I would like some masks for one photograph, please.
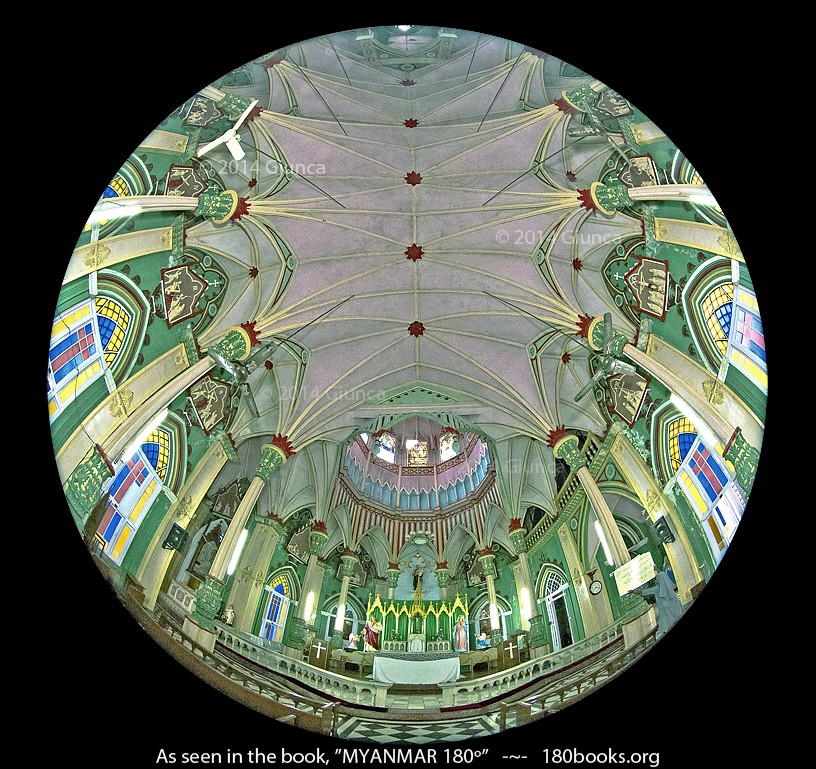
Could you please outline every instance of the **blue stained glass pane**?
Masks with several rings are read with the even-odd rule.
[[[714,473],[717,478],[724,487],[727,484],[728,480],[725,474],[720,466],[717,462],[712,455],[708,458],[707,463]]]
[[[100,332],[101,342],[103,349],[106,347],[112,335],[116,325],[109,318],[100,317],[98,321]]]
[[[726,336],[730,331],[732,312],[732,304],[727,304],[720,307],[715,311],[715,315]]]
[[[119,196],[115,189],[109,185],[108,185],[105,190],[102,196],[103,199],[108,198],[115,197]]]
[[[93,332],[93,327],[92,323],[87,323],[84,328],[84,332],[86,336],[90,336]]]
[[[118,526],[122,519],[122,517],[116,512],[111,518],[108,525],[105,530],[103,537],[106,542],[110,542],[115,533]]]
[[[141,445],[141,449],[152,466],[158,470],[159,446],[155,443],[146,443]]]
[[[696,433],[680,433],[678,436],[678,448],[681,461],[685,458],[696,438]]]
[[[753,341],[749,341],[749,350],[765,363],[766,361],[766,353],[765,349]]]
[[[126,465],[121,468],[109,490],[109,494],[113,496],[128,476],[130,472],[130,467]]]

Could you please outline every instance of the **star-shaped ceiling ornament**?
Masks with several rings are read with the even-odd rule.
[[[404,177],[407,183],[411,185],[417,185],[421,183],[422,178],[420,174],[414,171],[410,172]]]
[[[422,258],[423,254],[423,248],[414,243],[404,252],[408,260],[416,261]]]
[[[414,321],[408,328],[410,336],[420,337],[424,332],[424,325],[418,321]]]
[[[404,122],[404,126],[410,128],[417,127],[419,122],[415,119],[411,118],[412,119],[406,119]]]

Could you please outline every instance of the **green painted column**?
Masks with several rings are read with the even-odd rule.
[[[609,508],[586,465],[586,461],[581,453],[577,437],[570,434],[565,434],[553,444],[553,452],[556,457],[563,459],[577,476],[598,519],[615,568],[619,568],[631,560],[626,546]]]
[[[230,525],[220,544],[204,585],[196,593],[196,601],[194,611],[185,618],[183,630],[195,640],[210,648],[214,645],[214,635],[211,639],[206,633],[212,634],[214,626],[213,621],[220,607],[226,574],[229,564],[247,521],[261,491],[273,472],[283,465],[287,458],[285,450],[273,444],[265,444],[261,450],[261,459],[252,482],[237,509]]]
[[[481,565],[483,574],[484,574],[489,598],[489,608],[491,627],[491,646],[498,646],[502,641],[501,623],[499,618],[496,598],[495,583],[494,581],[496,576],[495,555],[489,547],[477,552],[477,558]]]
[[[336,648],[343,648],[343,643],[342,632],[345,620],[345,614],[348,591],[351,576],[358,561],[357,554],[351,551],[347,546],[341,556],[341,567],[342,581],[335,623],[331,640],[329,655]]]

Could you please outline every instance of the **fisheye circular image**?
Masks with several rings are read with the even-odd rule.
[[[137,146],[121,146],[122,163],[80,223],[73,252],[64,256],[48,351],[48,416],[59,482],[85,558],[158,650],[218,696],[289,731],[300,763],[323,763],[312,739],[362,749],[388,746],[487,749],[497,736],[528,735],[629,677],[661,643],[695,620],[695,605],[732,547],[754,486],[766,419],[768,372],[759,294],[738,239],[705,176],[638,105],[591,73],[546,51],[546,44],[449,27],[406,25],[353,28],[266,50],[211,82],[190,85]],[[95,645],[96,684],[131,735],[146,714],[125,713],[128,640],[121,637]],[[701,626],[696,654],[719,653]],[[641,697],[659,702],[666,694],[659,680]],[[172,679],[144,683],[159,699]],[[343,763],[367,763],[366,755],[348,753]],[[168,753],[155,763],[183,763]]]

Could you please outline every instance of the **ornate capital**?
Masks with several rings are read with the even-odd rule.
[[[357,554],[349,548],[347,546],[341,555],[342,573],[341,571],[343,577],[351,577],[358,562]]]
[[[598,93],[591,88],[589,84],[584,84],[572,89],[562,91],[562,99],[564,104],[569,108],[582,112],[588,111],[590,107],[598,98]]]
[[[309,553],[315,555],[322,556],[326,544],[328,540],[328,535],[325,524],[320,521],[316,521],[313,525],[309,533]]]
[[[610,216],[616,212],[633,203],[628,194],[628,188],[622,184],[606,185],[600,182],[593,182],[588,190],[578,190],[581,205],[589,211],[597,211]]]
[[[567,434],[560,438],[553,446],[553,452],[556,457],[564,460],[569,466],[572,472],[576,472],[581,467],[586,467],[586,459],[581,453],[577,437],[575,435]]]
[[[204,585],[195,592],[195,609],[190,615],[190,619],[198,625],[208,630],[212,630],[214,626],[213,622],[220,608],[222,597],[223,584],[208,574]]]
[[[515,550],[517,556],[527,551],[526,536],[526,530],[520,525],[520,519],[513,519],[510,526],[509,535],[512,544]],[[515,528],[513,527],[513,523],[518,521],[519,525]]]
[[[604,346],[605,322],[603,317],[599,316],[594,318],[589,324],[587,330],[587,338],[592,348],[600,352],[604,350]],[[612,354],[618,356],[622,355],[624,346],[628,341],[625,336],[616,332],[613,335],[613,341]]]
[[[215,351],[228,361],[243,360],[249,357],[250,351],[252,344],[251,337],[247,330],[239,326],[234,326],[227,329],[226,333],[223,339],[214,345]]]
[[[193,214],[212,220],[216,224],[222,224],[234,218],[240,218],[241,214],[246,213],[246,204],[245,199],[241,199],[235,191],[228,190],[217,194],[211,192],[202,194],[198,199],[198,204]]]
[[[283,450],[272,444],[265,444],[261,450],[262,456],[258,467],[256,470],[255,475],[260,478],[265,482],[268,482],[273,472],[279,468],[286,460],[286,456]]]

